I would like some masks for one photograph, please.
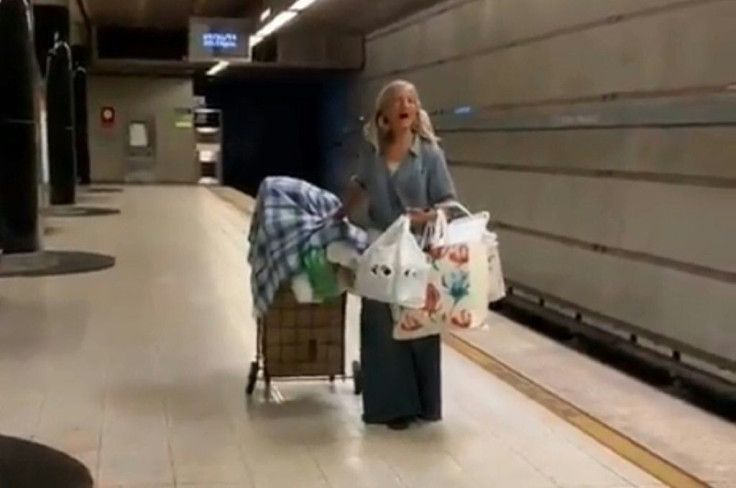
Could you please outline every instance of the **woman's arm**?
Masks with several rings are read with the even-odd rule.
[[[409,214],[414,224],[422,225],[435,220],[437,215],[437,207],[452,201],[456,200],[456,194],[455,187],[450,174],[444,153],[440,148],[433,148],[427,151],[426,160],[427,189],[430,208],[424,209],[410,209]]]
[[[366,196],[365,190],[358,178],[353,178],[348,185],[343,201],[343,205],[338,212],[337,217],[343,218],[352,216],[355,211],[362,203]]]
[[[433,148],[427,166],[427,172],[428,196],[430,205],[434,207],[457,199],[456,194],[455,186],[450,173],[444,152],[439,148]]]
[[[351,178],[342,199],[343,206],[338,212],[336,216],[339,218],[350,218],[363,203],[368,196],[367,187],[370,178],[372,154],[367,147],[360,147],[357,156],[357,162],[356,171]]]

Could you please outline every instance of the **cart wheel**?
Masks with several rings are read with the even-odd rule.
[[[259,369],[259,365],[258,361],[254,361],[251,363],[246,390],[246,395],[251,396],[255,390],[255,386],[257,381]]]
[[[336,379],[337,378],[333,375],[329,376],[329,381],[330,383],[334,383]]]
[[[355,395],[361,395],[363,391],[363,379],[361,366],[360,362],[356,360],[352,364],[352,368],[354,387],[354,391]]]

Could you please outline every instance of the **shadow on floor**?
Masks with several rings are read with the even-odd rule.
[[[89,470],[77,460],[61,452],[42,445],[19,439],[0,435],[0,486],[4,488],[39,488],[43,487],[66,488],[92,488],[94,483]]]

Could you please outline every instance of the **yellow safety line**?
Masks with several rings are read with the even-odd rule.
[[[610,449],[617,454],[672,488],[712,488],[708,484],[680,468],[623,434],[583,411],[487,353],[478,347],[454,334],[448,334],[444,339],[446,344],[498,378]]]

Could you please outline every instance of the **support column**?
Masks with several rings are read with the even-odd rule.
[[[87,77],[86,70],[81,67],[77,67],[74,71],[73,77],[74,91],[74,102],[75,138],[77,173],[78,181],[80,185],[90,185],[91,181],[91,171],[89,147],[88,132],[87,97]]]
[[[86,45],[76,44],[71,44],[72,56],[72,65],[74,69],[81,67],[86,69],[88,67],[89,55],[89,50]]]
[[[71,22],[69,5],[68,0],[37,0],[33,2],[33,10],[35,26],[35,44],[36,56],[42,75],[46,77],[47,61],[48,54],[55,44],[57,38],[67,43],[70,43],[70,28]]]
[[[0,63],[4,64],[0,72],[0,246],[6,254],[37,252],[40,247],[38,216],[37,130],[34,69],[35,58],[30,0],[0,0]]]
[[[62,41],[58,41],[49,55],[47,71],[48,146],[49,152],[50,179],[51,193],[50,199],[52,205],[70,205],[75,204],[77,176],[75,150],[73,93],[72,89],[71,50],[68,44]]]

